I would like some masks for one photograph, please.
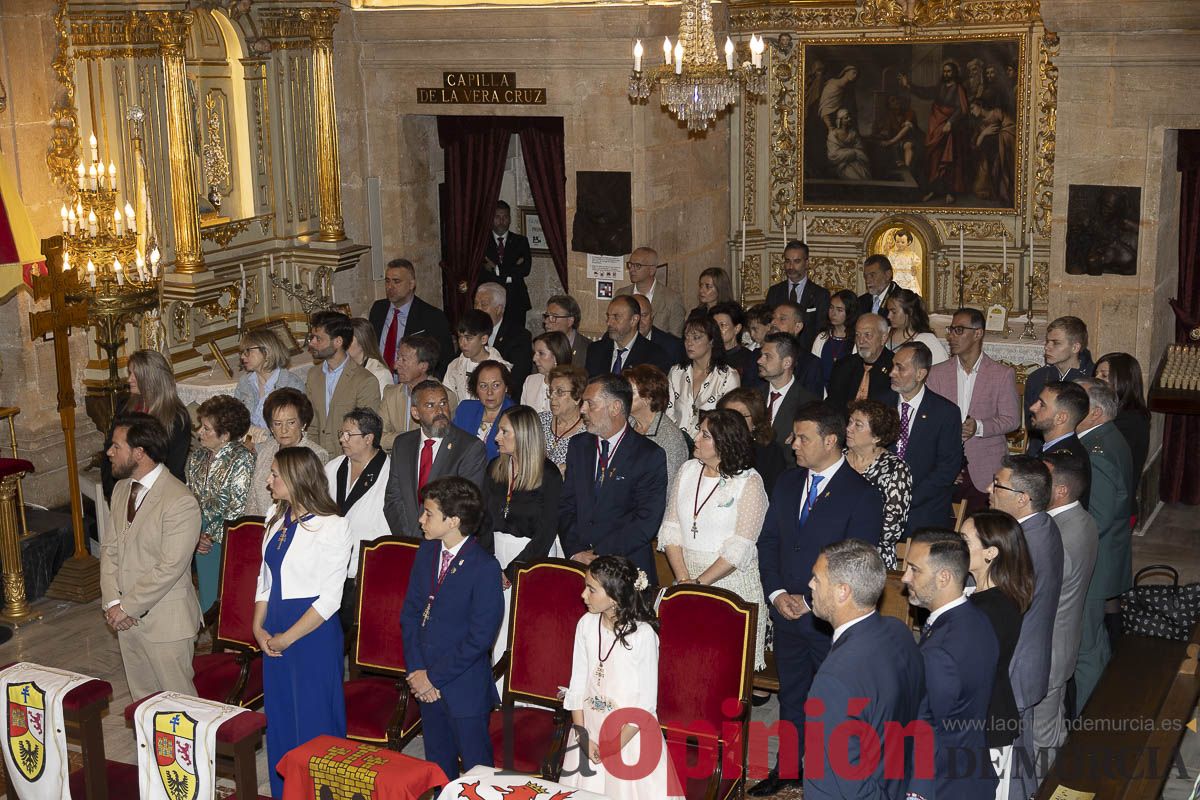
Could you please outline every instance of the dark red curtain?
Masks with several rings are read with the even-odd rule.
[[[484,117],[438,117],[439,143],[444,150],[445,178],[448,198],[447,217],[444,221],[446,236],[446,260],[442,262],[444,308],[453,324],[469,308],[500,191],[504,167],[513,130],[509,119]]]
[[[1188,334],[1200,317],[1200,131],[1179,131],[1178,166],[1181,176],[1179,263],[1177,305],[1181,318],[1176,320],[1175,343],[1190,343]],[[1200,415],[1167,415],[1164,433],[1164,445],[1159,497],[1166,503],[1200,504],[1200,462],[1195,458],[1200,449]]]
[[[554,265],[565,291],[569,291],[567,267],[567,249],[565,223],[565,165],[563,120],[559,118],[528,118],[517,120],[523,158],[531,191]]]

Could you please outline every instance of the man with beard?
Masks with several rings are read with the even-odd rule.
[[[422,509],[421,499],[424,487],[433,479],[449,476],[462,477],[481,487],[487,460],[486,449],[478,438],[452,425],[450,417],[450,404],[445,386],[435,380],[424,380],[412,389],[411,415],[421,428],[397,436],[393,444],[390,473],[384,499],[384,514],[394,535],[421,537],[418,519]]]
[[[381,399],[381,389],[377,378],[348,355],[347,351],[353,337],[353,328],[349,317],[336,311],[321,311],[313,315],[310,322],[310,332],[307,338],[309,356],[322,363],[310,369],[306,377],[305,392],[311,402],[314,414],[310,434],[311,438],[327,452],[333,453],[340,449],[338,435],[343,417],[355,408],[365,407],[378,412]]]
[[[961,128],[969,111],[966,92],[960,81],[958,64],[948,59],[942,66],[942,82],[935,86],[922,86],[913,84],[905,73],[898,76],[899,84],[918,96],[932,101],[925,142],[928,167],[927,176],[929,191],[921,201],[928,202],[941,195],[946,204],[954,203],[956,194],[965,191],[965,172],[966,134]]]
[[[131,698],[137,700],[160,690],[195,695],[192,661],[194,638],[202,623],[198,597],[191,581],[190,566],[200,535],[200,509],[191,491],[164,467],[170,437],[158,419],[140,412],[119,417],[113,426],[112,443],[107,452],[117,482],[112,493],[111,520],[101,546],[100,577],[103,613],[107,624],[116,631]]]

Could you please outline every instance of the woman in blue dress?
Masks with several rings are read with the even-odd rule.
[[[286,752],[322,734],[345,737],[346,723],[343,691],[343,635],[337,616],[352,545],[347,527],[328,491],[328,484],[320,459],[309,449],[289,446],[276,452],[267,484],[275,503],[268,512],[254,614],[254,635],[263,653],[264,711],[268,719],[267,750],[272,796],[282,798],[283,782],[275,767]]]

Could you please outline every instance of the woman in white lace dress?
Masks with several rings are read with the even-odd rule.
[[[763,669],[766,624],[768,619],[758,567],[757,541],[768,506],[768,498],[761,478],[754,468],[754,444],[747,426],[740,415],[728,408],[704,413],[696,441],[695,458],[683,464],[657,537],[659,546],[665,553],[677,582],[716,586],[732,591],[744,600],[759,605],[755,655],[755,670]]]
[[[670,394],[667,416],[694,441],[699,431],[700,411],[715,409],[718,400],[728,391],[741,385],[738,372],[726,364],[723,337],[717,324],[711,317],[690,317],[685,326],[683,339],[686,357],[684,363],[672,367],[668,375]]]

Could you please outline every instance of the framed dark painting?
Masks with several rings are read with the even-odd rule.
[[[1070,185],[1068,191],[1067,237],[1065,272],[1072,275],[1136,275],[1140,211],[1140,187],[1088,185]]]
[[[801,198],[806,207],[877,209],[968,209],[1015,213],[1022,190],[1021,140],[1026,110],[1024,40],[1018,36],[1002,36],[919,40],[821,41],[804,44],[802,60],[804,87],[799,114],[802,132]]]

